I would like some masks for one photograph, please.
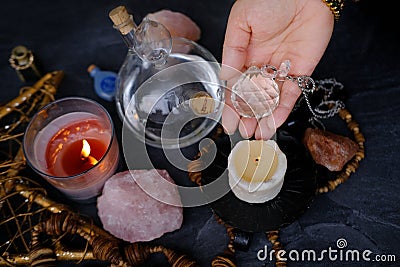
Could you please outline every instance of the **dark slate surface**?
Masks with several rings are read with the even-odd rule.
[[[281,240],[287,252],[294,250],[313,249],[318,253],[327,248],[337,249],[336,242],[339,238],[347,239],[347,249],[370,250],[375,254],[395,254],[396,263],[330,261],[327,254],[322,262],[303,261],[290,263],[289,266],[400,266],[400,170],[399,166],[400,134],[400,51],[397,46],[400,30],[396,21],[396,10],[383,2],[372,1],[361,4],[349,2],[342,18],[336,26],[332,40],[313,76],[317,78],[335,77],[345,85],[347,96],[346,105],[358,122],[366,138],[366,158],[362,161],[358,170],[346,183],[328,194],[317,196],[305,214],[292,224],[282,229]],[[135,21],[140,21],[146,13],[165,8],[186,13],[199,25],[203,32],[200,43],[207,48],[220,60],[225,26],[232,0],[207,1],[162,0],[144,1],[72,1],[3,1],[1,6],[0,27],[0,75],[1,79],[0,102],[5,102],[16,96],[22,84],[8,64],[8,59],[11,49],[17,45],[23,45],[33,50],[45,71],[65,70],[65,76],[56,98],[67,96],[79,96],[91,98],[103,104],[111,113],[117,126],[121,126],[114,104],[98,99],[92,89],[92,81],[86,71],[87,65],[94,63],[105,69],[117,71],[125,56],[126,48],[119,35],[113,28],[107,14],[115,6],[123,4],[135,13]],[[189,254],[203,266],[209,266],[212,257],[223,251],[227,240],[224,228],[216,223],[209,207],[185,208],[183,228],[178,231],[166,235],[157,242]],[[269,260],[261,261],[257,260],[257,252],[267,244],[269,252],[272,248],[263,233],[253,235],[251,247],[246,252],[238,251],[237,256],[238,266],[274,266]],[[85,214],[95,217],[96,211],[93,205],[73,205],[74,208]],[[156,257],[148,266],[165,266],[163,260]],[[80,266],[101,266],[104,264],[86,263]]]

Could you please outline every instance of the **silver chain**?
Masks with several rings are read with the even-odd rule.
[[[343,84],[337,82],[335,78],[331,78],[315,81],[309,76],[304,75],[302,76],[292,76],[288,75],[290,68],[290,61],[286,60],[281,65],[279,69],[272,65],[265,64],[261,69],[263,76],[283,82],[287,80],[294,82],[302,90],[302,95],[298,102],[298,105],[304,99],[308,108],[312,114],[311,120],[317,121],[321,124],[323,123],[318,119],[324,119],[332,117],[345,107],[344,101],[331,99],[333,92],[339,90],[343,90]],[[320,90],[324,91],[323,99],[321,101],[317,106],[313,107],[310,101],[310,97],[314,92]]]
[[[324,119],[332,117],[339,112],[339,110],[344,108],[345,106],[344,102],[340,100],[334,100],[330,99],[334,91],[343,89],[343,84],[339,83],[333,78],[315,81],[309,76],[300,76],[296,77],[292,76],[287,76],[288,80],[296,81],[298,86],[302,92],[302,97],[305,101],[309,110],[312,114],[314,119]],[[324,91],[323,99],[321,101],[316,107],[312,107],[310,101],[310,97],[314,92],[320,90]]]

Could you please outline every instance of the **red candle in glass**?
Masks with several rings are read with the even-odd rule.
[[[61,177],[66,176],[72,176],[86,171],[94,166],[104,155],[107,149],[107,145],[104,140],[88,137],[84,138],[79,136],[85,136],[86,131],[96,129],[101,132],[101,127],[96,120],[88,120],[72,124],[60,130],[57,134],[52,137],[46,151],[46,159],[49,173],[55,176]]]
[[[65,98],[53,102],[45,107],[33,117],[25,132],[23,146],[25,155],[30,166],[50,183],[72,199],[79,201],[90,201],[100,194],[105,181],[116,172],[119,160],[119,151],[112,121],[107,111],[99,104],[91,100],[83,98]]]

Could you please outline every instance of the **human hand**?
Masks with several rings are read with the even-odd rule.
[[[291,64],[290,75],[311,75],[326,49],[332,34],[334,22],[334,18],[330,10],[322,0],[239,0],[232,6],[227,26],[223,50],[221,78],[228,81],[228,87],[232,86],[233,77],[238,70],[244,72],[249,66],[260,66],[268,64],[278,67],[285,60],[290,60]],[[269,139],[275,132],[276,128],[283,124],[289,115],[301,92],[297,85],[290,81],[286,81],[282,84],[279,104],[270,117],[265,117],[258,121],[254,118],[248,118],[240,117],[233,107],[231,102],[229,89],[226,95],[226,103],[222,117],[222,124],[227,134],[232,134],[238,128],[243,138],[248,138],[254,135],[256,139]]]

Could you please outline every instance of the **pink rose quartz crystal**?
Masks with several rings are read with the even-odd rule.
[[[183,37],[190,40],[194,41],[198,41],[200,39],[201,31],[197,24],[190,18],[184,14],[179,12],[175,12],[168,10],[161,10],[154,13],[147,14],[147,18],[158,22],[164,25],[169,31],[172,37]]]
[[[159,237],[168,232],[171,232],[180,228],[183,220],[183,207],[166,204],[152,197],[140,188],[145,182],[145,188],[157,188],[157,197],[164,199],[173,200],[169,203],[180,203],[180,196],[176,186],[166,170],[151,170],[136,170],[121,172],[114,175],[105,183],[102,194],[97,201],[98,214],[105,230],[106,230],[116,237],[130,242],[149,241]],[[159,179],[164,179],[173,184],[172,188],[177,190],[171,190],[171,186],[164,189]],[[140,186],[135,182],[140,178]]]

